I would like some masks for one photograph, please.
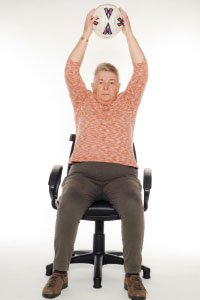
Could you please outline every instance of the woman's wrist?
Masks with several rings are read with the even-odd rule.
[[[126,37],[132,36],[133,34],[133,33],[131,28],[127,28],[125,32],[124,33]]]
[[[86,38],[83,34],[80,39],[84,41],[84,42],[88,42],[89,40],[90,39]]]
[[[86,38],[88,41],[91,35],[92,31],[91,32],[87,30],[87,31],[84,30],[82,34],[82,37]]]

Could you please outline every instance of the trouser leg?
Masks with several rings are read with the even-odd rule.
[[[75,239],[77,234],[78,226],[83,215],[87,209],[92,203],[95,199],[99,192],[99,187],[92,181],[88,178],[80,174],[74,174],[64,179],[63,183],[63,188],[62,193],[59,199],[59,206],[57,212],[56,224],[55,229],[55,236],[54,243],[55,255],[53,265],[54,270],[64,271],[68,270],[71,258],[73,251]]]
[[[121,218],[122,241],[123,245],[124,269],[126,273],[137,273],[141,271],[142,256],[142,252],[144,232],[144,213],[142,201],[141,192],[142,187],[139,180],[135,174],[135,176],[131,175],[131,176],[117,178],[108,183],[104,188],[104,193],[118,213]]]

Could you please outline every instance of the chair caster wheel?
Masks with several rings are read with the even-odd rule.
[[[150,278],[150,273],[151,269],[147,267],[142,265],[141,270],[142,268],[143,274],[143,278],[148,279]]]
[[[150,279],[150,271],[144,271],[143,274],[143,278],[146,279]]]
[[[46,274],[47,276],[51,276],[53,272],[53,264],[50,264],[46,266]]]
[[[101,288],[102,287],[101,284],[101,278],[96,278],[94,279],[94,283],[93,287],[96,288]]]

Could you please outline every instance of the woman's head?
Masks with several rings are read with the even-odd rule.
[[[95,96],[98,99],[106,101],[113,100],[116,98],[119,91],[120,86],[119,79],[119,75],[118,71],[115,66],[109,63],[100,63],[96,68],[94,75],[94,81],[92,84],[92,89]]]

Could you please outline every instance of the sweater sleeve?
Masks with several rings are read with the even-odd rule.
[[[125,97],[127,98],[131,106],[134,110],[134,111],[137,110],[139,105],[145,88],[148,78],[148,66],[146,61],[143,62],[134,64],[134,71],[129,82],[125,91],[124,92]]]
[[[65,71],[65,79],[68,89],[69,93],[72,103],[73,107],[75,111],[79,109],[83,102],[88,96],[91,91],[87,89],[84,83],[80,74],[80,68],[81,64],[77,62],[74,62],[70,60],[68,60],[66,64]]]

